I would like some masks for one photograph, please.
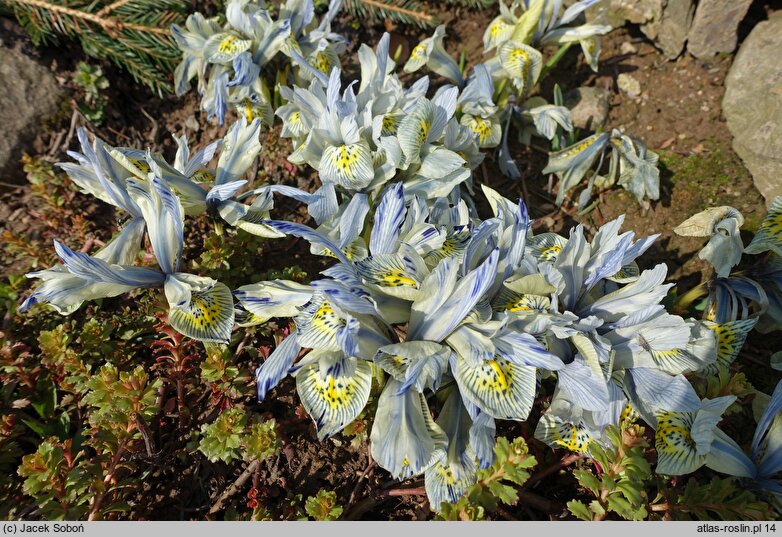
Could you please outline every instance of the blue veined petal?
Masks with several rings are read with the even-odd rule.
[[[453,350],[463,358],[472,366],[479,366],[486,360],[492,359],[497,352],[494,339],[488,335],[474,329],[469,325],[461,325],[448,336],[445,341]]]
[[[582,180],[597,158],[603,153],[610,139],[610,133],[597,133],[569,147],[557,152],[551,153],[548,164],[542,173],[555,173],[559,176],[561,181],[558,189],[557,204],[561,204],[567,191],[574,187]]]
[[[236,56],[233,60],[234,77],[227,84],[228,87],[243,86],[249,86],[258,79],[260,72],[260,68],[252,61],[252,57],[249,51],[245,51]]]
[[[375,175],[370,146],[366,141],[362,140],[356,143],[344,144],[337,146],[329,145],[324,149],[318,166],[318,170],[324,183],[333,183],[348,190],[355,191],[361,190],[369,186]]]
[[[699,371],[699,376],[706,376],[717,375],[719,368],[727,369],[735,360],[742,348],[750,331],[754,328],[758,321],[758,317],[753,318],[728,322],[720,324],[714,323],[707,323],[707,327],[714,331],[717,339],[717,349],[716,362]]]
[[[696,446],[696,450],[699,455],[706,455],[710,453],[717,429],[717,424],[722,420],[722,416],[725,411],[732,403],[736,401],[736,396],[726,396],[713,399],[704,399],[692,423],[690,431],[691,436]]]
[[[513,117],[513,113],[509,113],[503,131],[501,145],[497,155],[498,162],[500,169],[503,174],[511,179],[521,179],[522,175],[510,152],[509,145],[509,134],[511,130],[511,121]]]
[[[741,449],[737,443],[720,429],[717,426],[714,431],[714,440],[711,445],[711,449],[706,460],[706,466],[718,472],[739,477],[744,477],[755,478],[758,472],[751,460]]]
[[[311,300],[313,293],[313,287],[286,280],[275,280],[268,282],[263,282],[242,286],[233,292],[235,297],[246,310],[261,318],[282,317],[293,317],[299,313],[299,308]]]
[[[286,39],[291,35],[291,20],[287,18],[273,22],[254,48],[254,52],[253,61],[258,65],[263,66],[267,64],[276,54],[282,50]],[[291,57],[298,60],[293,53]]]
[[[119,234],[113,238],[108,244],[94,255],[95,258],[101,259],[110,264],[129,265],[133,264],[137,255],[142,250],[142,245],[143,235],[146,228],[146,223],[144,219],[140,217],[136,217],[125,224]]]
[[[256,206],[257,199],[252,205],[247,205],[230,200],[220,202],[217,206],[217,211],[220,217],[227,223],[256,236],[271,238],[276,238],[283,237],[285,234],[273,229],[266,224],[269,217],[269,211]]]
[[[445,454],[448,442],[447,437],[440,427],[432,419],[424,395],[413,390],[408,390],[397,396],[402,383],[390,378],[378,401],[378,407],[370,436],[372,457],[383,468],[389,471],[394,478],[405,479],[422,473]]]
[[[564,291],[559,295],[563,307],[568,311],[573,311],[580,297],[584,280],[586,265],[590,256],[590,246],[584,238],[584,230],[582,224],[571,230],[569,238],[554,262],[554,267],[559,271],[563,278],[565,287]]]
[[[484,117],[488,115],[493,114],[496,109],[493,99],[494,85],[492,81],[491,76],[485,64],[481,63],[474,66],[466,85],[460,95],[458,101],[463,113],[480,116]]]
[[[337,344],[343,353],[348,356],[357,356],[359,353],[359,340],[360,325],[358,320],[348,314],[344,314],[345,322],[344,326],[337,328],[336,333],[336,340]]]
[[[700,407],[701,401],[692,386],[683,375],[671,375],[663,371],[651,368],[634,368],[627,370],[633,385],[627,387],[633,389],[638,401],[638,406],[677,412],[696,412]]]
[[[457,85],[462,86],[464,82],[462,75],[456,62],[447,52],[444,46],[443,42],[445,35],[445,26],[440,24],[436,29],[432,37],[432,44],[431,51],[427,60],[427,66],[434,72],[457,84]],[[456,97],[454,94],[453,100],[454,106],[456,103]]]
[[[88,261],[81,257],[87,254],[75,253],[62,246],[63,254],[67,249],[67,255],[72,266],[77,266],[78,274],[71,273],[63,266],[59,265],[49,269],[26,274],[27,278],[41,278],[43,282],[19,307],[20,312],[26,311],[35,304],[48,304],[63,315],[68,315],[77,309],[86,300],[111,297],[140,288],[158,287],[162,285],[165,276],[156,270],[140,267],[125,267],[117,265],[108,266],[106,262],[100,259]],[[97,264],[96,270],[91,269]]]
[[[372,380],[371,366],[368,362],[347,356],[340,353],[322,352],[318,360],[304,366],[296,372],[297,391],[304,407],[315,421],[319,439],[323,440],[337,433],[354,420],[360,413],[368,401]]]
[[[135,288],[158,287],[162,282],[161,274],[154,270],[142,267],[126,267],[115,265],[111,265],[102,259],[80,252],[74,252],[62,243],[54,241],[56,252],[70,273],[86,280],[102,283],[113,284]],[[31,273],[34,278],[39,273]]]
[[[781,463],[779,454],[782,443],[782,417],[780,417],[782,410],[782,380],[777,385],[763,413],[759,419],[753,439],[751,451],[753,459],[763,465],[767,457],[774,455],[777,460],[776,467]],[[771,475],[767,473],[763,475]]]
[[[485,360],[480,366],[472,366],[458,355],[452,355],[451,368],[463,397],[494,418],[522,421],[527,418],[531,409],[535,394],[537,379],[536,369],[534,367],[518,365],[497,356],[490,360]]]
[[[657,425],[655,439],[655,445],[658,455],[656,470],[657,474],[674,475],[685,475],[693,472],[705,464],[706,456],[697,454],[695,442],[691,436],[690,431],[694,417],[694,413],[662,412],[657,415]]]
[[[130,197],[122,177],[117,176],[116,167],[104,143],[100,139],[95,138],[95,149],[90,145],[85,129],[79,128],[77,134],[85,157],[92,166],[95,175],[106,194],[114,205],[121,208],[133,216],[140,216],[140,210]]]
[[[411,247],[422,256],[426,258],[446,248],[455,249],[456,245],[452,241],[450,245],[445,246],[447,235],[446,229],[440,228],[432,224],[426,223],[421,223],[414,226],[407,232],[402,240],[406,244]],[[427,266],[433,267],[435,263],[433,264],[427,263]]]
[[[75,252],[60,242],[55,240],[54,245],[56,253],[70,273],[85,279],[102,282],[111,283],[115,283],[119,285],[133,285],[126,281],[117,273],[112,268],[106,261],[94,258],[85,253],[79,252]]]
[[[406,212],[405,208],[403,183],[399,182],[388,187],[376,211],[370,241],[370,251],[373,255],[378,254],[388,254],[395,253],[398,248],[399,231],[403,223]]]
[[[626,251],[630,246],[634,235],[631,233],[627,233],[619,240],[614,249],[606,253],[600,258],[598,266],[594,267],[594,270],[588,274],[587,278],[583,281],[588,291],[601,280],[618,273],[625,264],[624,262]]]
[[[228,64],[237,56],[243,52],[248,50],[253,44],[250,40],[241,39],[236,35],[225,32],[210,36],[205,42],[203,51],[205,59],[211,63],[224,64]]]
[[[760,227],[750,243],[745,249],[745,252],[751,254],[757,254],[768,251],[771,251],[782,257],[782,196],[777,196],[774,199],[769,210]]]
[[[259,401],[263,401],[270,390],[277,386],[282,379],[287,375],[295,360],[301,350],[301,346],[298,342],[298,330],[293,330],[276,348],[256,372],[257,393]]]
[[[471,270],[477,267],[497,246],[497,239],[496,235],[500,226],[500,222],[496,217],[482,222],[478,226],[473,229],[471,238],[465,250],[461,267],[461,274],[465,275]]]
[[[164,289],[170,308],[168,316],[169,324],[179,332],[187,336],[201,341],[227,343],[229,341],[234,322],[234,306],[231,291],[223,284],[213,279],[189,274],[177,273],[167,276]]]
[[[385,294],[406,300],[415,300],[419,295],[420,290],[428,271],[422,258],[411,248],[403,245],[399,253],[373,255],[355,263],[356,270],[366,285],[370,285]]]
[[[436,391],[438,389],[442,376],[447,367],[450,350],[434,342],[418,341],[409,341],[403,343],[388,345],[379,348],[374,358],[375,363],[389,373],[397,380],[404,383],[399,387],[399,393],[406,391],[413,385],[421,393],[426,388]]]
[[[535,438],[554,448],[564,448],[574,452],[588,454],[592,444],[598,442],[597,431],[592,430],[583,419],[581,409],[573,405],[568,399],[555,396],[548,411],[541,417],[534,434]]]
[[[476,414],[471,413],[473,423],[470,429],[470,444],[478,458],[479,468],[484,469],[490,467],[494,461],[494,451],[496,432],[496,427],[494,418],[488,414],[475,408]],[[471,405],[464,401],[468,409]]]
[[[421,323],[411,327],[410,338],[439,341],[448,336],[463,320],[467,315],[484,296],[493,283],[498,260],[499,250],[495,248],[486,260],[476,269],[470,272],[457,282],[451,295],[434,310],[424,308]],[[419,303],[413,303],[413,310],[420,309],[423,304]]]
[[[339,224],[340,232],[340,241],[338,245],[343,249],[349,246],[355,239],[359,237],[364,227],[364,223],[366,216],[369,211],[369,202],[366,194],[355,194],[350,201],[341,216]]]
[[[571,22],[581,13],[593,5],[598,3],[603,0],[581,0],[568,7],[565,11],[560,19],[556,22],[557,26],[564,26]]]
[[[207,205],[217,206],[222,202],[230,198],[243,186],[247,184],[247,180],[239,180],[215,186],[210,189],[206,196]]]
[[[132,178],[127,178],[128,192],[140,209],[146,222],[149,236],[155,255],[162,270],[168,274],[175,272],[179,266],[183,242],[183,221],[181,204],[168,187],[164,180],[154,176],[152,184],[147,180]]]
[[[358,286],[351,287],[342,281],[326,280],[316,280],[311,283],[312,287],[325,295],[333,305],[344,311],[354,314],[362,314],[377,315],[377,310],[370,295]]]
[[[420,330],[427,321],[428,316],[433,312],[442,308],[452,294],[459,278],[459,259],[452,257],[445,257],[434,269],[424,281],[419,298],[413,305],[409,317],[410,324],[408,329],[411,337]]]
[[[427,142],[433,142],[440,139],[448,122],[453,116],[455,112],[457,104],[459,91],[457,87],[450,85],[446,85],[438,88],[431,101],[435,108],[435,118],[430,131],[427,137]]]
[[[406,342],[387,345],[380,347],[374,357],[374,362],[398,381],[405,384],[400,385],[400,391],[404,391],[414,383],[421,393],[425,387],[435,390],[446,367],[449,353],[448,349],[437,343],[429,341],[406,341]]]
[[[321,71],[312,66],[299,52],[292,49],[289,49],[288,53],[297,66],[304,69],[326,87],[329,87],[329,78]],[[331,75],[335,72],[339,73],[340,70],[335,66]]]
[[[652,269],[643,271],[638,280],[600,298],[588,307],[588,312],[599,315],[612,314],[623,314],[639,310],[651,305],[658,304],[666,295],[672,284],[663,284],[667,271],[667,265],[660,263]]]
[[[567,243],[567,239],[555,233],[543,233],[530,238],[529,244],[532,255],[536,258],[539,263],[555,262],[558,257]]]
[[[602,411],[608,407],[609,401],[609,394],[605,379],[597,374],[577,355],[576,359],[558,371],[558,387],[566,398],[585,410]]]
[[[259,138],[261,119],[256,119],[248,125],[246,118],[242,118],[231,126],[223,141],[223,145],[218,162],[214,185],[219,186],[239,179],[250,167],[261,149]]]
[[[302,238],[314,245],[320,246],[328,250],[336,258],[347,265],[351,265],[350,261],[336,244],[323,235],[304,225],[296,223],[283,221],[270,220],[264,223],[269,226],[283,233]]]
[[[334,184],[323,184],[315,193],[310,193],[296,188],[283,185],[273,185],[263,188],[272,192],[278,193],[296,200],[307,204],[309,213],[319,225],[337,215],[339,207],[338,206]]]
[[[229,72],[226,71],[216,76],[213,75],[213,81],[214,81],[212,89],[214,106],[214,111],[207,114],[209,119],[216,116],[221,127],[224,123],[227,110],[228,92],[227,84],[229,77]]]
[[[470,416],[463,404],[458,390],[452,389],[442,408],[436,423],[441,427],[448,437],[448,449],[445,455],[426,470],[425,475],[425,485],[428,497],[432,506],[436,511],[444,503],[455,503],[477,479],[477,473],[475,463],[475,455],[470,445],[470,430],[472,423]]]
[[[435,391],[438,389],[444,372],[447,368],[449,359],[451,352],[447,349],[441,349],[440,351],[432,355],[420,358],[408,367],[404,384],[400,388],[400,393],[407,390],[414,385],[419,392],[423,392],[425,387]]]
[[[299,332],[298,342],[304,347],[334,351],[342,349],[337,340],[338,330],[346,325],[346,320],[339,316],[326,298],[321,294],[315,294],[309,302],[301,308],[301,313],[294,319]]]
[[[219,139],[198,150],[190,157],[183,160],[185,164],[180,170],[185,177],[192,177],[198,172],[206,167],[212,160],[217,150],[222,143],[222,139]]]
[[[511,331],[506,331],[494,340],[498,354],[511,361],[521,365],[527,365],[552,371],[558,371],[570,366],[566,366],[559,357],[549,352],[542,343],[538,341],[535,337],[527,333]]]

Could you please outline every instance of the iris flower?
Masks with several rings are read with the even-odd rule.
[[[226,286],[210,278],[180,272],[183,243],[183,211],[181,203],[158,172],[156,164],[150,157],[148,162],[153,171],[148,179],[128,178],[126,193],[141,213],[160,270],[117,263],[128,259],[121,259],[110,253],[124,250],[121,244],[112,249],[106,248],[94,256],[74,251],[55,241],[55,248],[62,262],[61,266],[27,275],[45,280],[22,305],[22,312],[37,303],[49,304],[63,314],[73,312],[83,301],[115,296],[137,289],[163,287],[169,306],[168,321],[175,329],[186,336],[203,341],[228,342],[234,321],[233,302],[230,291]],[[126,235],[121,234],[115,241],[127,239]]]

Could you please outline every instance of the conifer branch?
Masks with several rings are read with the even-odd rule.
[[[439,22],[437,17],[427,12],[420,3],[414,0],[349,0],[346,4],[347,11],[356,18],[373,17],[380,19],[386,18],[398,23],[411,24],[426,28],[436,26]]]
[[[108,59],[129,72],[134,79],[148,86],[159,94],[170,91],[170,75],[179,59],[180,55],[169,29],[172,23],[181,22],[186,4],[183,0],[116,0],[78,1],[56,0],[0,0],[0,6],[8,6],[36,44],[56,43],[59,37],[78,39],[88,55]]]

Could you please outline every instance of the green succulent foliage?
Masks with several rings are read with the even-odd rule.
[[[17,274],[10,274],[7,282],[0,282],[0,312],[4,312],[10,319],[15,316],[20,294],[19,292],[22,288],[26,279],[24,276]]]
[[[680,520],[771,520],[776,517],[768,503],[761,501],[750,491],[745,489],[733,478],[725,478],[713,477],[710,482],[701,484],[697,479],[690,479],[682,490],[660,486],[660,493],[651,507],[650,519],[657,519],[664,512],[667,519]],[[667,500],[663,504],[660,500]]]
[[[579,500],[573,500],[567,503],[568,508],[572,514],[582,520],[603,520],[609,512],[627,520],[644,520],[648,515],[646,507],[648,502],[646,490],[652,477],[652,470],[643,452],[648,447],[648,443],[642,436],[643,428],[631,424],[627,429],[610,426],[607,431],[607,436],[612,447],[608,449],[596,444],[589,448],[594,460],[602,469],[602,475],[597,475],[594,471],[583,469],[574,471],[574,475],[581,486],[597,498],[587,504]]]
[[[228,463],[241,457],[241,444],[242,434],[247,421],[247,416],[243,409],[236,407],[221,413],[215,421],[210,424],[203,425],[201,429],[202,437],[197,448],[211,461],[215,462],[219,460]]]
[[[201,364],[201,379],[209,383],[216,383],[230,386],[239,375],[239,368],[232,363],[232,356],[230,356],[230,351],[225,345],[211,344],[206,344],[205,347],[207,351],[206,357]]]
[[[256,459],[261,461],[278,453],[281,447],[281,443],[277,433],[277,422],[272,419],[261,423],[254,423],[247,429],[247,433],[243,440],[245,451],[245,459],[250,460]]]
[[[443,520],[481,520],[485,518],[486,513],[494,511],[500,503],[513,506],[518,500],[518,492],[516,487],[524,484],[530,477],[529,471],[537,465],[535,457],[529,454],[528,446],[523,438],[519,437],[510,441],[504,437],[499,437],[494,449],[495,455],[494,463],[488,468],[478,471],[478,482],[471,486],[463,497],[455,504],[443,503],[436,518]]]
[[[79,454],[73,452],[72,441],[59,442],[55,437],[42,441],[36,452],[23,457],[18,473],[24,480],[22,489],[24,493],[33,497],[41,511],[42,517],[47,520],[80,519],[89,509],[89,503],[92,496],[89,490],[94,477],[86,465],[79,464]]]
[[[305,503],[305,512],[316,521],[333,521],[338,519],[341,515],[343,511],[343,507],[337,504],[337,497],[335,491],[327,491],[321,488],[316,495],[308,497]]]
[[[109,80],[104,76],[101,68],[97,66],[92,66],[84,62],[79,62],[73,77],[73,82],[84,92],[84,98],[78,102],[78,109],[90,122],[96,125],[100,125],[103,121],[104,117],[104,109],[108,102],[102,91],[109,87]]]
[[[265,459],[279,452],[281,444],[277,434],[277,425],[274,419],[258,423],[249,423],[250,419],[244,409],[240,407],[235,407],[221,413],[213,423],[202,425],[198,449],[213,462],[220,460],[227,463],[240,459],[248,461]]]
[[[60,389],[83,395],[89,390],[88,383],[90,376],[90,366],[82,360],[80,354],[72,346],[72,337],[73,333],[69,324],[64,323],[49,331],[42,331],[39,336],[38,341],[41,351],[41,359],[44,364],[53,369],[62,371],[64,378],[60,385]]]
[[[158,412],[156,401],[157,392],[164,382],[160,379],[151,379],[144,367],[139,365],[131,371],[119,371],[116,366],[109,363],[102,366],[97,373],[91,377],[87,383],[90,392],[84,397],[84,401],[93,407],[90,417],[90,424],[95,428],[110,433],[118,440],[133,438],[138,434],[136,423],[140,419],[148,423]]]

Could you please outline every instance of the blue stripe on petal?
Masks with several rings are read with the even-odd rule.
[[[258,369],[256,373],[257,392],[259,401],[263,401],[268,392],[279,384],[279,383],[288,373],[301,349],[297,341],[298,333],[295,329],[289,335],[286,339],[282,341],[268,358]]]

